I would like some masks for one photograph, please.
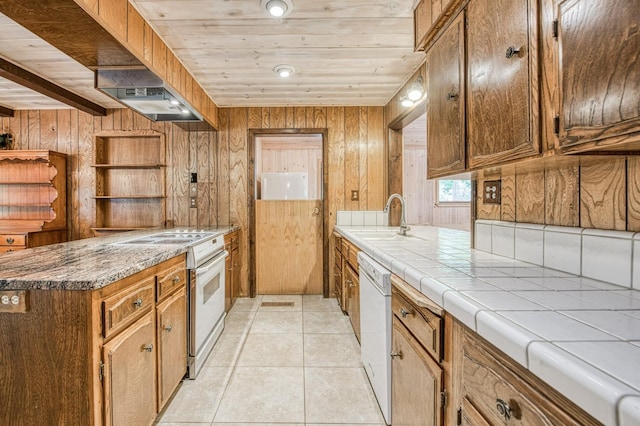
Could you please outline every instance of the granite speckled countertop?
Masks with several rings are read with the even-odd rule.
[[[154,230],[126,232],[108,236],[91,238],[21,250],[0,255],[0,290],[17,290],[36,289],[59,290],[89,290],[98,289],[179,255],[187,252],[188,246],[184,244],[128,245],[119,243],[128,240],[168,231],[167,230]],[[221,235],[229,233],[239,228],[235,226],[224,226],[204,229],[217,232]]]
[[[443,228],[420,226],[413,227],[406,238],[394,233],[398,228],[353,226],[336,226],[336,230],[383,266],[426,295],[458,320],[476,332],[530,371],[563,394],[605,425],[640,426],[640,291],[634,290],[488,253],[470,249],[469,232]]]

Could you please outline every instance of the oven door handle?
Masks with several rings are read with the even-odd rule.
[[[198,275],[209,272],[209,271],[217,266],[222,262],[223,262],[228,255],[229,254],[226,250],[221,253],[212,259],[203,266],[196,269],[196,274]]]

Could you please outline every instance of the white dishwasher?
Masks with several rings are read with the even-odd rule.
[[[391,339],[392,321],[390,272],[369,256],[361,252],[358,254],[360,294],[361,357],[363,364],[383,415],[387,424],[391,425]]]

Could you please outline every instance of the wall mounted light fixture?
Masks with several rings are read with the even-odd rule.
[[[400,99],[400,102],[401,106],[406,108],[410,107],[414,105],[414,102],[406,96],[402,96]]]
[[[261,0],[261,7],[269,13],[273,17],[282,18],[290,14],[293,9],[293,4],[292,0]]]
[[[420,99],[424,96],[424,90],[423,83],[421,75],[412,83],[407,92],[407,97],[414,102]]]

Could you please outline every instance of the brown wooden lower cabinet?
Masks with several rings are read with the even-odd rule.
[[[157,306],[157,327],[156,327],[158,347],[157,353],[158,357],[158,411],[162,410],[185,374],[185,367],[187,363],[187,354],[184,348],[187,344],[187,328],[184,320],[187,316],[187,308],[186,287],[182,288]]]
[[[225,311],[228,312],[231,308],[240,294],[240,282],[241,262],[239,246],[239,231],[235,231],[224,236],[225,244],[225,250],[227,250],[229,254],[225,262]]]
[[[459,385],[460,417],[462,424],[473,425],[597,425],[601,424],[570,401],[472,331],[460,326],[462,337],[462,347],[459,351]]]
[[[0,362],[2,367],[0,387],[0,424],[22,424],[55,425],[60,424],[134,426],[151,425],[186,373],[187,335],[185,255],[181,255],[101,288],[89,291],[73,290],[27,290],[25,294],[29,301],[29,309],[23,313],[0,313]]]
[[[393,425],[412,425],[437,426],[443,424],[443,408],[441,404],[441,394],[443,390],[443,370],[429,355],[406,327],[394,315],[393,322],[392,353],[394,358],[392,364],[392,417]]]
[[[350,265],[345,266],[343,271],[346,290],[348,292],[347,309],[348,314],[357,339],[360,341],[360,296],[359,275]]]
[[[118,335],[103,346],[104,378],[104,424],[108,426],[133,425],[148,425],[153,423],[157,412],[156,401],[156,367],[154,313],[150,310],[143,317]]]

